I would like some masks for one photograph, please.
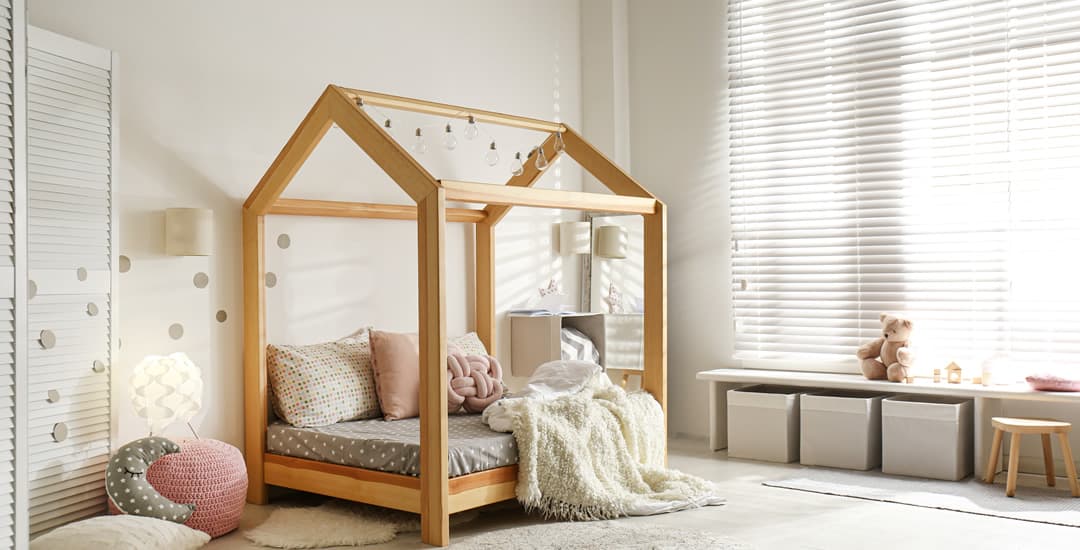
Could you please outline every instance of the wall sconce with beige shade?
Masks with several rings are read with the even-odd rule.
[[[560,244],[559,251],[560,255],[589,254],[591,251],[591,224],[588,222],[562,222],[559,224],[559,240]]]
[[[596,256],[609,259],[625,259],[627,255],[628,243],[629,237],[627,229],[618,225],[599,226],[596,230],[597,235]]]
[[[210,256],[213,248],[213,213],[211,209],[191,208],[170,208],[165,210],[165,244],[166,254],[174,256]]]

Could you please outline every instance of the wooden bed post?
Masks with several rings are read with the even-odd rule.
[[[244,208],[242,212],[243,308],[243,333],[244,345],[243,350],[245,437],[245,459],[249,477],[247,501],[254,504],[266,504],[268,499],[264,473],[263,453],[266,446],[267,414],[267,379],[265,367],[265,286],[263,281],[264,265],[264,216],[258,215]]]
[[[488,222],[475,223],[475,252],[476,256],[475,265],[475,330],[490,355],[496,356],[495,305],[494,238],[495,226]]]
[[[242,215],[243,311],[243,357],[245,449],[244,454],[249,477],[248,502],[255,504],[265,504],[268,498],[264,462],[268,413],[267,376],[265,366],[266,337],[264,265],[264,216],[327,132],[332,124],[327,103],[333,88],[328,86],[293,134],[243,205]]]
[[[643,215],[644,227],[644,369],[642,383],[642,388],[649,392],[661,405],[666,419],[667,411],[667,260],[666,242],[667,209],[664,203],[657,201],[655,213]]]
[[[418,203],[418,260],[420,365],[420,442],[421,535],[423,542],[438,546],[449,545],[448,427],[447,404],[445,294],[445,194],[443,189],[437,187]]]

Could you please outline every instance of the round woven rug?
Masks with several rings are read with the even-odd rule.
[[[666,528],[655,525],[640,525],[619,520],[609,521],[548,523],[496,530],[469,537],[451,545],[452,550],[488,550],[513,548],[517,550],[596,549],[665,550],[670,549],[689,550],[743,550],[743,546],[705,531],[689,529]]]

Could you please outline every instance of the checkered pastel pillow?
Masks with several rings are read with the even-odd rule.
[[[475,332],[470,332],[459,337],[450,339],[449,344],[456,346],[466,355],[488,355],[486,348]]]
[[[267,351],[268,372],[274,409],[278,417],[296,427],[322,426],[344,421],[373,418],[381,415],[378,403],[368,335],[366,331],[356,337],[342,341],[300,346],[286,345],[269,345]]]

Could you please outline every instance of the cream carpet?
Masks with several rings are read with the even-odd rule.
[[[294,549],[320,548],[346,546],[362,546],[388,542],[394,539],[398,533],[420,531],[420,515],[372,506],[336,500],[330,500],[318,506],[309,506],[282,508],[273,511],[265,521],[253,529],[244,532],[245,538],[259,545],[273,548]],[[478,514],[474,510],[451,515],[451,527],[475,519]]]
[[[550,522],[492,530],[459,540],[450,547],[455,550],[518,549],[536,550],[577,549],[625,549],[635,550],[688,549],[733,550],[744,548],[705,530],[675,528],[659,529],[655,526],[631,523],[623,520],[584,522]],[[301,549],[362,546],[386,543],[394,539],[398,533],[417,532],[421,528],[418,515],[371,506],[332,500],[318,506],[278,508],[260,525],[244,532],[244,537],[256,544],[270,548]],[[451,527],[477,519],[479,512],[469,511],[451,516]]]
[[[705,531],[677,528],[659,529],[655,526],[628,523],[624,520],[549,523],[496,530],[470,537],[450,546],[451,550],[562,550],[609,549],[632,550],[736,550],[744,547]]]
[[[774,481],[765,481],[762,485],[816,493],[953,511],[1025,521],[1075,527],[1080,527],[1080,498],[1071,498],[1069,493],[1061,488],[1068,488],[1064,479],[1058,479],[1058,490],[1036,487],[1019,486],[1014,498],[1005,497],[1005,487],[1001,484],[988,485],[972,478],[956,482],[883,475],[879,472],[858,472],[811,468],[800,471],[800,476]]]

